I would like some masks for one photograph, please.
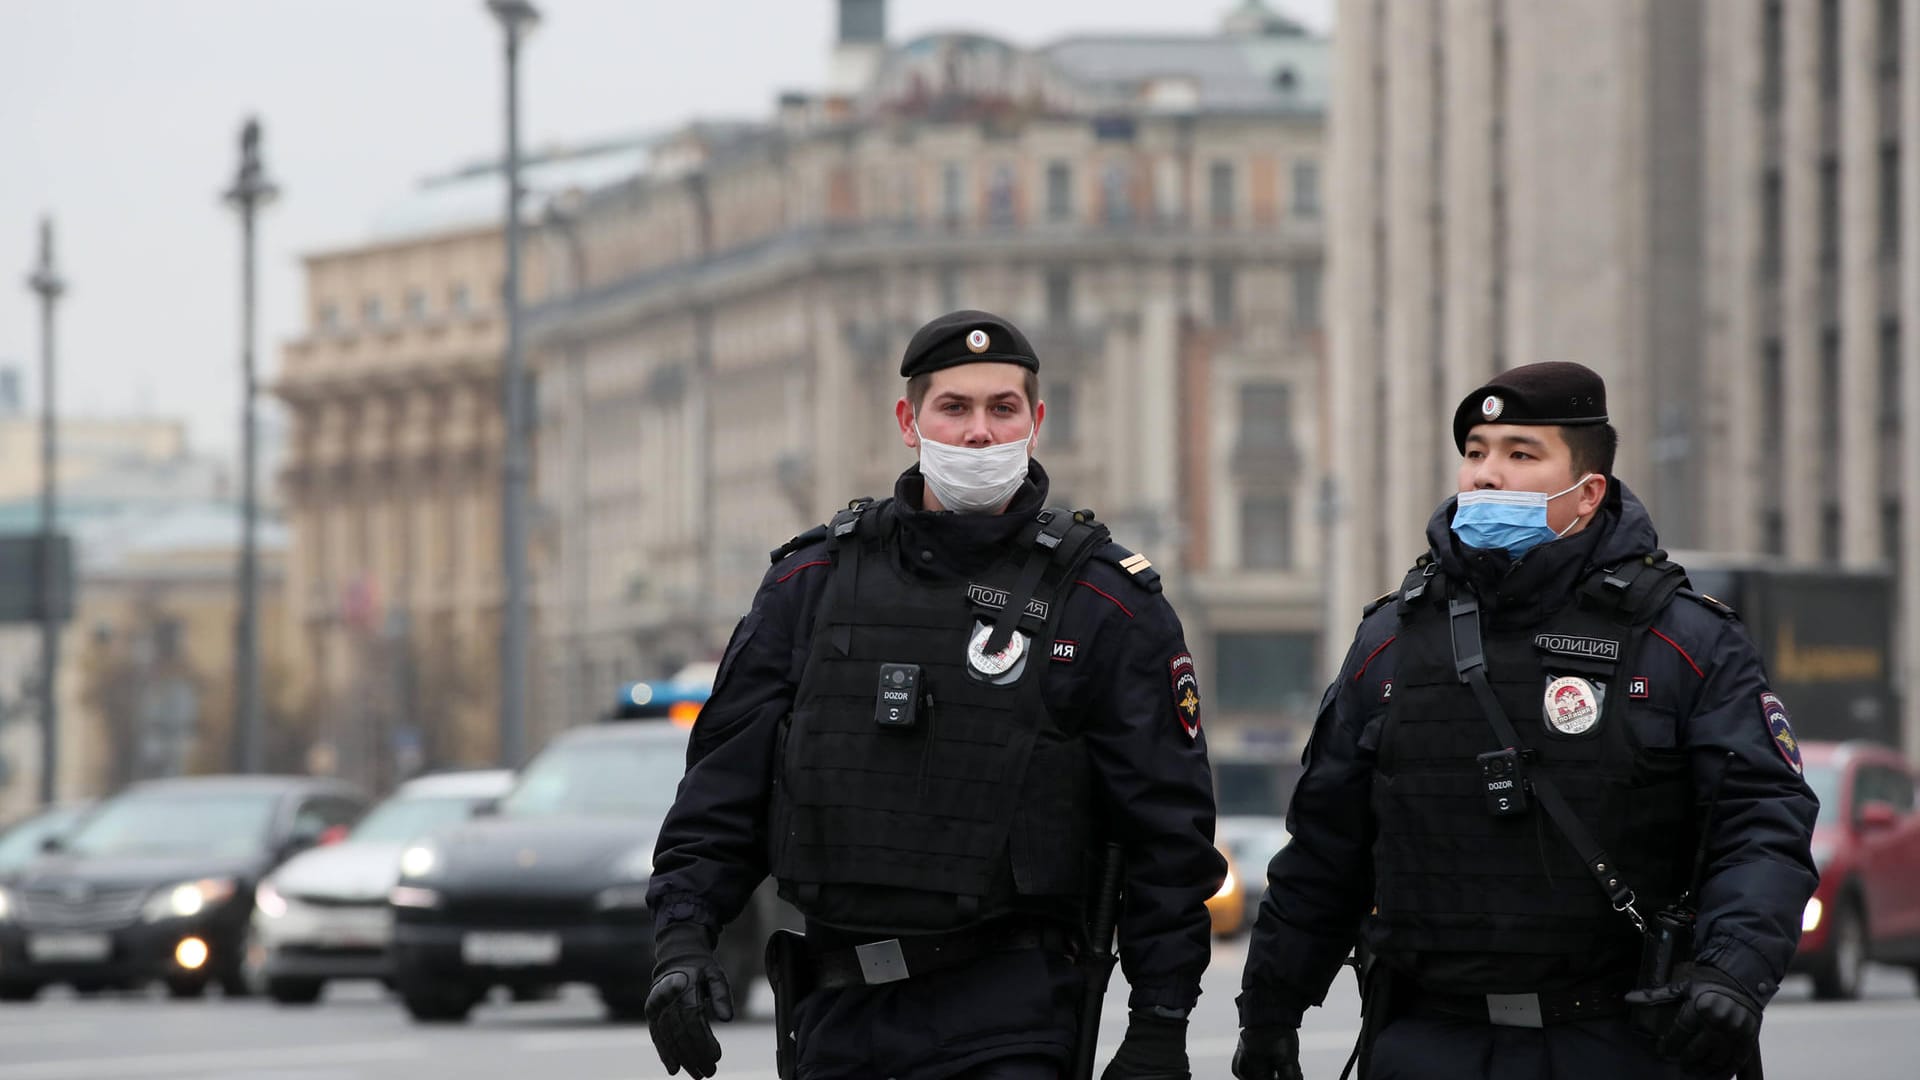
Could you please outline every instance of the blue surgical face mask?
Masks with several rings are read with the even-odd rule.
[[[1579,489],[1592,474],[1585,474],[1573,485],[1557,493],[1492,490],[1471,490],[1459,494],[1452,522],[1453,532],[1463,544],[1476,549],[1503,549],[1516,560],[1537,545],[1562,537],[1580,522],[1578,516],[1563,530],[1556,531],[1548,525],[1548,505],[1552,500]]]

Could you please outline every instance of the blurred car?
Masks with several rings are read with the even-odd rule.
[[[1216,838],[1244,873],[1242,883],[1250,919],[1264,896],[1267,884],[1266,870],[1274,854],[1291,839],[1285,820],[1293,789],[1303,769],[1296,758],[1262,750],[1220,750],[1209,755],[1215,783],[1217,815]]]
[[[248,961],[255,985],[281,1004],[310,1004],[319,1000],[329,979],[391,979],[392,917],[387,896],[398,880],[400,855],[409,843],[434,830],[467,820],[476,806],[496,800],[509,790],[514,775],[508,770],[478,770],[426,776],[408,781],[366,815],[342,841],[297,854],[263,880],[257,888]]]
[[[1226,861],[1226,876],[1221,886],[1206,904],[1210,917],[1212,934],[1219,937],[1234,937],[1249,928],[1251,911],[1236,860],[1224,845],[1217,845]]]
[[[605,723],[564,731],[532,760],[494,812],[423,840],[402,852],[400,881],[392,891],[395,981],[406,1008],[420,1022],[459,1022],[494,986],[507,986],[521,997],[565,982],[591,983],[615,1020],[641,1017],[653,960],[652,914],[645,905],[656,835],[684,770],[688,731],[676,723],[642,721]],[[761,953],[780,910],[765,887],[720,940],[719,956],[738,995],[761,970]]]
[[[1866,963],[1872,961],[1910,967],[1920,979],[1920,813],[1916,813],[1915,776],[1900,752],[1867,742],[1807,742],[1800,744],[1805,778],[1821,802],[1812,848],[1820,873],[1819,885],[1804,911],[1801,939],[1791,970],[1811,974],[1816,998],[1853,999],[1860,995]]]
[[[31,864],[0,897],[0,1000],[28,1000],[50,983],[68,983],[82,990],[135,984],[158,978],[175,997],[197,997],[215,980],[229,996],[247,994],[243,944],[256,883],[270,868],[357,820],[366,800],[348,784],[306,777],[233,776],[184,778],[141,783],[102,803],[45,857]]]
[[[11,823],[0,831],[0,885],[16,879],[28,864],[41,857],[47,841],[64,837],[94,805],[91,799],[61,804],[35,812]]]

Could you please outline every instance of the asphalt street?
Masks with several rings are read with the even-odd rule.
[[[421,1027],[410,1023],[396,1003],[371,985],[342,984],[311,1009],[279,1007],[257,999],[174,1002],[152,993],[79,999],[64,989],[49,990],[35,1003],[0,1005],[0,1080],[117,1080],[123,1078],[222,1080],[420,1080],[424,1077],[459,1077],[465,1080],[637,1080],[663,1076],[643,1026],[607,1024],[592,994],[572,989],[550,1003],[485,1005],[462,1027]],[[1804,979],[1790,980],[1767,1015],[1763,1038],[1768,1075],[1777,1080],[1910,1080],[1920,1059],[1920,994],[1911,971],[1876,968],[1863,1001],[1841,1004],[1813,1003]],[[1232,1001],[1244,954],[1244,942],[1220,943],[1191,1036],[1193,1073],[1203,1080],[1226,1077],[1235,1037]],[[1352,979],[1342,976],[1325,1007],[1310,1012],[1303,1035],[1303,1058],[1309,1080],[1334,1080],[1346,1060],[1358,1018]],[[753,993],[746,1017],[723,1028],[722,1080],[773,1080],[769,995],[763,983]],[[1124,987],[1117,979],[1103,1028],[1102,1063],[1124,1028]]]

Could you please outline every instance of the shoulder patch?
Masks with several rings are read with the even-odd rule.
[[[1117,543],[1109,542],[1094,552],[1094,558],[1112,565],[1124,572],[1134,583],[1150,592],[1157,593],[1162,591],[1161,576],[1145,555],[1137,554]]]
[[[1782,756],[1798,775],[1803,772],[1802,753],[1792,730],[1786,708],[1778,696],[1770,691],[1760,694],[1760,705],[1762,717],[1767,727],[1770,738]]]
[[[1371,616],[1387,604],[1399,599],[1400,595],[1399,590],[1394,590],[1383,594],[1365,605],[1363,609],[1363,619]]]

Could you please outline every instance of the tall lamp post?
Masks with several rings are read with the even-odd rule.
[[[528,0],[487,0],[486,5],[504,31],[505,67],[506,202],[505,207],[506,266],[502,297],[506,313],[507,341],[502,375],[505,436],[502,501],[503,596],[498,751],[502,765],[517,766],[524,754],[528,638],[526,594],[527,498],[529,483],[529,443],[528,390],[522,353],[521,284],[520,156],[518,102],[518,62],[521,39],[538,23],[538,12]]]
[[[238,574],[239,610],[236,626],[235,705],[233,721],[236,764],[241,772],[259,772],[263,764],[264,736],[260,703],[257,546],[256,433],[255,401],[257,389],[255,356],[256,320],[255,285],[256,211],[276,200],[278,189],[266,176],[260,153],[261,130],[257,118],[248,118],[240,135],[241,160],[232,186],[224,194],[224,201],[238,211],[242,227],[242,548]]]
[[[58,760],[58,702],[56,688],[59,660],[60,604],[55,594],[59,584],[55,563],[57,438],[55,403],[55,305],[65,290],[65,282],[55,267],[51,218],[41,219],[39,260],[27,283],[40,298],[42,319],[42,470],[40,536],[36,556],[38,605],[41,627],[40,681],[41,761],[39,796],[42,805],[51,805],[55,798]]]

